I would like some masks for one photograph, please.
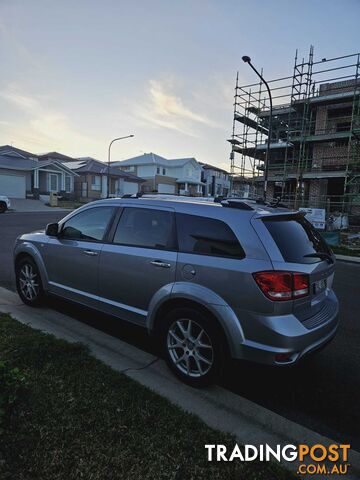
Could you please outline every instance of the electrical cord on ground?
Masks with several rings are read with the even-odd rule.
[[[158,357],[156,358],[144,366],[137,368],[130,367],[119,371],[119,373],[125,373],[129,371],[138,371],[143,370],[149,367],[154,364],[161,359]]]

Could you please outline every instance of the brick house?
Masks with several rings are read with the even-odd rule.
[[[64,163],[69,169],[77,174],[74,190],[75,198],[84,201],[89,201],[108,197],[108,175],[109,177],[109,187],[110,191],[109,196],[120,196],[126,194],[134,194],[139,192],[141,185],[146,181],[133,174],[125,172],[113,167],[108,168],[107,164],[90,157],[85,157]]]

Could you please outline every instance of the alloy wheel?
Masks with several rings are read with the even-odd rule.
[[[189,319],[180,319],[173,322],[168,330],[167,339],[167,348],[172,361],[179,371],[190,377],[201,377],[207,374],[211,368],[214,362],[214,351],[212,343],[208,335],[201,325],[194,321]]]
[[[40,289],[39,278],[37,273],[34,269],[32,265],[26,262],[21,268],[19,275],[19,284],[21,292],[27,300],[32,301],[38,297]]]

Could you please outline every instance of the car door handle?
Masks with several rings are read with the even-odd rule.
[[[84,250],[83,253],[90,256],[97,256],[98,254],[99,253],[91,250]]]
[[[170,268],[172,264],[164,262],[160,260],[154,260],[150,262],[152,265],[163,268]]]

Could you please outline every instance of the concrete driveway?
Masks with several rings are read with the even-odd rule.
[[[18,212],[40,212],[63,211],[71,211],[67,209],[56,207],[50,207],[46,205],[40,200],[28,199],[10,198],[11,204],[11,210]]]

